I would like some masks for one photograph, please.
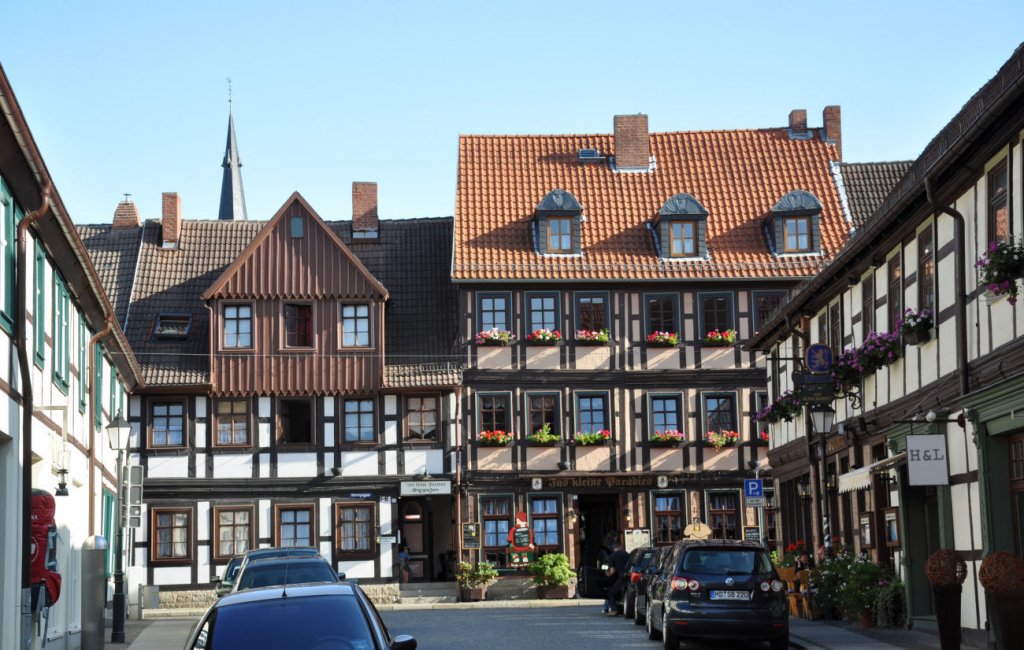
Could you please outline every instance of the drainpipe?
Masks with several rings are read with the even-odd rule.
[[[87,370],[89,397],[88,425],[89,429],[89,453],[88,460],[89,482],[89,515],[88,513],[90,535],[97,534],[95,523],[95,472],[96,456],[95,449],[96,427],[96,419],[97,409],[102,407],[95,398],[95,345],[103,338],[112,332],[113,316],[107,314],[104,328],[90,338],[87,349]],[[121,485],[114,488],[120,493]],[[86,380],[83,376],[82,381]]]
[[[15,341],[18,355],[20,377],[19,390],[22,400],[22,429],[21,434],[22,456],[22,601],[22,647],[29,648],[32,642],[31,607],[31,549],[32,545],[31,524],[33,399],[30,364],[28,358],[26,332],[27,311],[26,304],[27,255],[26,250],[27,231],[30,226],[49,212],[52,186],[48,180],[41,190],[39,208],[25,216],[17,226],[16,236],[17,240],[16,296],[14,318]],[[42,327],[42,314],[34,314],[34,327]]]
[[[924,182],[927,202],[935,210],[954,218],[955,272],[954,280],[955,286],[955,299],[956,355],[959,381],[960,397],[965,395],[970,391],[967,351],[966,312],[966,277],[964,266],[966,257],[965,224],[963,215],[955,209],[947,206],[937,204],[933,196],[932,190],[931,179],[927,176]]]

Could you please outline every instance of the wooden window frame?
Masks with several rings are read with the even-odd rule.
[[[378,438],[376,425],[377,421],[376,402],[373,398],[359,397],[341,399],[341,409],[342,421],[340,426],[341,430],[341,440],[343,444],[375,444]],[[370,430],[372,436],[368,439],[362,439],[361,435],[362,427],[362,417],[367,414],[362,408],[362,402],[370,402],[369,414],[371,419],[371,425]],[[358,427],[359,438],[355,439],[349,439],[349,431],[347,420],[350,414],[356,415],[360,421]],[[358,403],[358,409],[350,413],[347,406],[352,403]]]
[[[3,292],[3,296],[0,302],[0,328],[9,333],[14,333],[14,306],[17,249],[16,242],[16,225],[20,220],[21,211],[3,178],[0,176],[0,246],[2,258],[0,262],[0,270],[3,276],[0,288]]]
[[[685,508],[685,492],[651,492],[651,544],[658,547],[669,546],[683,537],[683,531],[686,525]],[[672,516],[677,514],[679,525],[677,538],[665,540],[659,538],[659,517]],[[667,498],[678,499],[678,510],[658,510],[658,500]]]
[[[767,291],[752,291],[751,298],[753,304],[752,315],[753,330],[758,331],[773,314],[777,312],[779,307],[787,302],[788,298],[788,292],[784,290],[771,290]],[[763,299],[773,299],[778,297],[780,300],[779,304],[769,312],[765,314],[763,321],[760,311],[760,301]]]
[[[887,327],[889,331],[895,331],[897,322],[902,318],[904,300],[903,291],[904,287],[903,280],[902,249],[886,261],[887,289]]]
[[[812,252],[813,246],[813,224],[811,216],[787,216],[783,218],[783,237],[782,248],[784,253],[807,253]],[[793,235],[796,241],[796,246],[792,248],[789,244],[792,226],[796,226],[796,231]],[[806,233],[801,234],[799,225],[802,223],[806,228]],[[806,246],[800,246],[801,238],[806,237]]]
[[[288,220],[288,231],[290,239],[301,239],[305,237],[305,231],[306,219],[304,215],[291,215]]]
[[[484,292],[476,295],[477,315],[477,331],[489,330],[493,327],[498,329],[511,331],[512,315],[512,297],[510,293],[496,292]],[[492,316],[490,326],[486,323],[484,317],[485,313],[490,314],[503,313],[503,322],[501,327],[497,326],[496,319]],[[504,300],[504,307],[500,310],[493,307],[485,310],[484,303],[488,300],[492,301],[497,299]]]
[[[986,251],[988,243],[995,241],[1004,241],[1013,237],[1013,227],[1009,201],[1010,187],[1009,168],[1008,161],[1006,156],[989,170],[986,175],[986,218],[987,232]],[[1006,237],[1000,237],[998,231],[998,212],[1001,207],[1006,210]],[[997,186],[996,177],[1001,174],[1006,178],[1004,184],[1005,190],[998,194],[993,190]]]
[[[154,324],[152,339],[156,342],[172,340],[186,340],[191,331],[192,323],[192,315],[183,313],[162,313],[157,315]],[[178,332],[178,328],[173,327],[172,323],[183,323],[184,323],[183,331]]]
[[[508,546],[507,535],[514,527],[515,507],[513,496],[506,494],[481,494],[478,498],[478,511],[480,515],[481,529],[481,555],[499,566],[506,566],[506,550]],[[487,521],[505,522],[507,526],[504,536],[499,535],[498,545],[492,546],[486,545],[487,539]],[[486,513],[485,501],[504,501],[508,507],[508,512],[504,514],[490,515]],[[500,525],[495,527],[500,530]]]
[[[334,543],[336,556],[340,559],[349,560],[375,558],[377,554],[376,528],[377,517],[375,501],[344,501],[334,503],[335,524],[334,529]],[[368,526],[369,530],[368,536],[369,548],[365,550],[342,550],[342,527],[343,521],[342,516],[344,509],[364,509],[369,512]]]
[[[574,408],[576,431],[584,433],[595,433],[605,429],[611,431],[613,440],[615,436],[610,421],[611,416],[610,401],[610,397],[608,391],[579,391],[574,394]],[[583,427],[583,412],[594,414],[599,412],[604,426],[597,428],[590,426],[589,429]],[[593,400],[600,399],[602,403],[599,409],[596,409],[591,406],[585,409],[583,406],[583,400]]]
[[[188,418],[188,412],[187,403],[183,400],[168,400],[159,399],[148,402],[149,427],[148,428],[148,446],[150,450],[179,449],[187,448],[189,443]],[[156,408],[160,406],[180,406],[182,410],[180,417],[182,422],[181,431],[182,440],[180,444],[157,444],[155,438],[156,426],[155,422],[157,418]],[[169,420],[173,417],[169,408],[166,416]],[[99,404],[96,409],[100,409]]]
[[[62,394],[67,395],[70,387],[70,313],[71,305],[69,292],[63,278],[55,270],[53,274],[53,338],[53,350],[52,381]]]
[[[80,313],[78,316],[78,364],[79,392],[78,409],[80,414],[84,414],[86,411],[88,396],[88,382],[85,374],[86,370],[87,332],[84,316]]]
[[[488,430],[502,430],[508,432],[512,429],[512,397],[510,393],[490,392],[476,393],[476,401],[478,418],[477,421],[477,432]],[[492,420],[491,427],[486,424],[487,417],[485,414],[489,412],[493,414],[498,410],[494,408],[486,409],[483,403],[485,399],[501,399],[504,403],[504,423],[499,424],[496,420]]]
[[[861,341],[866,340],[868,334],[876,330],[876,317],[875,274],[872,270],[861,280]]]
[[[410,443],[427,444],[433,444],[441,441],[442,437],[441,426],[441,398],[440,394],[430,393],[422,394],[409,394],[404,396],[403,403],[403,427],[405,440]],[[412,428],[411,416],[415,412],[411,409],[410,401],[415,399],[423,400],[426,399],[431,399],[435,400],[433,412],[434,412],[434,421],[435,426],[433,438],[420,437],[415,437],[411,434]],[[429,409],[420,409],[415,413],[429,413]]]
[[[150,561],[151,565],[170,566],[187,566],[192,564],[195,557],[195,515],[194,508],[190,506],[162,506],[150,508]],[[159,557],[158,552],[159,545],[157,521],[160,514],[186,514],[188,531],[188,553],[186,557]]]
[[[703,337],[712,330],[712,325],[708,321],[708,310],[705,301],[712,300],[718,301],[723,299],[726,307],[727,317],[729,323],[727,327],[721,327],[716,323],[715,329],[719,331],[732,330],[737,330],[736,321],[734,294],[726,292],[700,292],[697,297],[697,302],[699,306],[699,316],[701,328],[698,339]],[[712,310],[712,312],[717,314],[717,309]]]
[[[707,506],[708,518],[707,525],[713,530],[713,539],[730,539],[743,540],[743,526],[741,501],[739,492],[735,490],[709,490],[707,493]],[[734,514],[736,525],[734,532],[736,536],[731,538],[727,537],[718,537],[715,533],[720,532],[716,529],[714,521],[716,514],[729,513],[730,511]],[[728,495],[735,499],[733,509],[712,509],[712,498],[717,495]]]
[[[561,295],[557,292],[528,292],[524,294],[526,329],[528,334],[538,329],[545,328],[552,330],[561,330]],[[543,302],[539,310],[533,309],[532,301],[538,299],[542,301],[551,300],[552,304],[550,310]],[[534,316],[535,312],[543,314],[542,322],[536,323]],[[551,326],[547,325],[546,318],[547,313],[551,311]]]
[[[275,437],[275,441],[278,446],[291,447],[315,447],[317,435],[316,400],[311,398],[278,396],[277,401],[277,407],[275,415],[276,426]],[[289,441],[285,440],[286,434],[282,412],[282,405],[286,402],[303,403],[308,405],[309,409],[309,426],[310,428],[308,441]]]
[[[668,251],[670,258],[692,258],[697,257],[699,253],[698,238],[698,222],[691,219],[675,219],[669,221],[667,230],[669,234]],[[692,252],[687,252],[687,243],[692,248]],[[679,252],[676,252],[676,244],[679,243]],[[690,233],[687,237],[687,229],[690,228]]]
[[[256,525],[256,511],[254,506],[250,504],[241,504],[237,505],[226,505],[214,506],[212,515],[213,519],[211,528],[213,533],[211,541],[212,548],[211,550],[212,558],[216,561],[225,561],[229,560],[238,553],[233,553],[225,555],[220,552],[220,530],[222,526],[219,520],[219,514],[226,512],[248,512],[249,516],[247,550],[254,548],[255,533]]]
[[[311,301],[298,301],[290,300],[281,302],[280,319],[281,349],[292,351],[311,351],[316,349],[316,328],[317,316],[315,304]],[[290,328],[289,308],[308,309],[308,344],[293,344],[288,340],[291,333]],[[302,319],[295,319],[297,324],[301,324]]]
[[[251,351],[255,349],[255,310],[253,302],[227,302],[220,305],[220,316],[221,320],[220,331],[220,338],[221,349],[227,351]],[[249,324],[249,346],[243,346],[241,345],[231,346],[227,345],[228,325],[229,322],[234,322],[241,323],[247,320]],[[236,317],[234,318],[229,318],[226,311],[230,308],[238,308],[240,307],[248,307],[249,313],[247,318]],[[236,338],[240,339],[240,334],[237,330],[235,333]]]
[[[932,312],[933,322],[937,322],[936,305],[937,301],[936,294],[936,265],[934,228],[933,224],[929,224],[917,234],[918,267],[917,272],[918,310],[927,309]]]
[[[650,414],[648,432],[648,441],[656,430],[664,430],[670,428],[666,425],[659,425],[657,421],[657,414],[662,411],[655,411],[655,400],[674,400],[676,404],[675,415],[676,423],[674,428],[686,434],[685,427],[685,419],[682,395],[677,393],[668,394],[662,393],[653,393],[648,396],[648,409]]]
[[[610,296],[609,292],[599,291],[582,291],[573,293],[573,301],[575,320],[575,330],[587,329],[594,331],[599,331],[606,328],[611,333],[610,300]],[[600,299],[604,323],[603,327],[594,327],[594,323],[584,321],[582,301]]]
[[[45,250],[38,239],[34,239],[34,262],[33,285],[34,302],[33,313],[33,358],[37,367],[44,368],[46,355],[46,327],[45,322],[46,294],[45,277],[46,259]]]
[[[536,532],[534,532],[534,542],[536,550],[539,554],[550,552],[561,552],[565,545],[565,530],[562,514],[563,510],[562,497],[561,493],[529,493],[528,498],[528,519],[531,531],[537,530],[537,521],[555,522],[555,533],[558,538],[557,544],[541,544]],[[544,512],[538,515],[534,509],[534,505],[536,500],[555,501],[555,513]]]
[[[214,425],[212,429],[212,446],[216,448],[243,448],[252,446],[253,442],[252,427],[252,412],[250,400],[244,398],[217,398],[213,403]],[[244,420],[246,442],[241,443],[236,442],[226,443],[220,443],[220,426],[223,415],[220,411],[220,405],[241,403],[245,405]],[[237,414],[233,413],[228,414],[231,421],[231,438],[234,442],[236,435],[234,417]]]
[[[838,358],[842,352],[844,347],[842,301],[838,301],[828,305],[828,339],[829,345],[833,353],[833,358]]]
[[[679,297],[677,293],[652,293],[643,295],[643,304],[646,329],[645,328],[644,338],[655,331],[667,331],[682,336],[682,330],[679,309]],[[651,303],[656,300],[668,300],[673,322],[673,329],[661,329],[654,325],[651,307]]]
[[[527,393],[524,397],[526,404],[526,417],[527,431],[524,432],[524,436],[528,436],[540,428],[541,424],[534,426],[534,419],[533,414],[536,412],[542,414],[542,422],[546,421],[543,416],[548,410],[543,408],[537,409],[533,409],[532,400],[535,398],[549,398],[553,399],[554,403],[552,411],[553,417],[551,424],[552,433],[559,436],[564,439],[564,426],[561,415],[561,394],[556,392],[551,392],[540,391]]]
[[[339,329],[339,343],[340,349],[361,350],[370,349],[374,347],[374,340],[373,325],[374,321],[373,304],[369,302],[344,302],[339,305],[339,321],[338,325]],[[358,344],[359,329],[358,325],[364,318],[358,315],[358,311],[352,318],[356,328],[354,335],[357,342],[353,344],[348,344],[345,342],[346,330],[346,322],[345,309],[363,307],[367,310],[365,318],[366,325],[366,344]]]
[[[573,252],[572,237],[572,233],[573,217],[546,217],[547,222],[546,247],[546,252],[556,254],[567,254]],[[566,232],[561,232],[563,225]],[[563,247],[561,243],[566,243],[567,245]]]
[[[274,528],[273,533],[275,546],[282,546],[281,525],[282,527],[281,513],[284,511],[297,511],[304,510],[310,512],[310,536],[307,544],[299,546],[307,546],[318,547],[317,510],[316,504],[312,503],[275,503],[273,513],[274,518],[273,523]]]
[[[738,407],[737,394],[733,391],[716,391],[712,392],[705,392],[700,394],[702,417],[702,424],[705,440],[708,433],[713,430],[717,431],[728,430],[739,431]],[[725,399],[726,397],[732,401],[732,420],[734,425],[732,429],[709,429],[709,417],[708,400],[713,399]]]

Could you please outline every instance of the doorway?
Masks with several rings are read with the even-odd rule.
[[[432,546],[431,542],[432,536],[431,532],[429,511],[421,499],[405,499],[401,500],[401,534],[402,543],[406,545],[410,554],[409,569],[410,582],[420,582],[429,581],[432,574],[431,552]]]
[[[615,494],[578,495],[577,506],[578,513],[580,560],[578,571],[580,594],[585,597],[603,598],[606,588],[614,578],[607,577],[602,566],[607,566],[607,556],[610,545],[615,542],[622,544],[622,535],[619,529],[619,496]]]

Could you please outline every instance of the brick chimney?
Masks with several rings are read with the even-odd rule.
[[[835,143],[837,154],[838,160],[842,161],[841,136],[841,113],[840,106],[836,105],[826,106],[823,111],[824,137],[826,141]]]
[[[378,229],[378,215],[377,182],[352,182],[352,208],[353,212],[352,221],[353,231],[367,234],[376,233]]]
[[[614,120],[614,144],[615,166],[617,170],[649,170],[651,152],[648,125],[648,116],[643,113],[633,115],[615,115]]]
[[[127,194],[125,200],[119,203],[114,214],[112,226],[115,229],[122,229],[138,227],[141,223],[138,211],[136,205],[130,200],[130,196]]]
[[[793,135],[804,135],[807,131],[807,113],[805,109],[794,109],[789,114],[789,127]]]
[[[164,247],[171,248],[177,247],[180,233],[181,217],[181,209],[180,198],[176,192],[164,192],[162,195],[162,237]]]

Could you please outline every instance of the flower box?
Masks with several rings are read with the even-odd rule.
[[[930,341],[930,331],[934,324],[931,310],[925,308],[916,313],[911,309],[906,309],[899,323],[899,331],[907,344],[914,345],[920,345]]]
[[[577,446],[598,446],[607,444],[610,440],[611,435],[609,430],[605,429],[600,431],[584,433],[585,432],[577,432],[574,437],[574,444]]]
[[[673,429],[663,431],[657,430],[650,436],[649,443],[651,447],[677,447],[686,442],[686,437],[683,432]]]
[[[515,437],[514,433],[497,430],[491,431],[482,431],[478,433],[476,440],[477,444],[481,446],[496,447],[506,447],[512,445]]]
[[[609,333],[607,329],[595,330],[580,329],[576,331],[576,341],[577,345],[586,346],[599,346],[608,344],[609,340]]]
[[[975,264],[979,275],[979,285],[984,287],[987,291],[997,295],[1008,295],[1010,305],[1016,304],[1018,289],[1017,279],[1024,277],[1024,241],[1009,239],[1000,242],[990,242],[987,251],[979,257]]]
[[[549,424],[545,423],[542,427],[533,433],[527,436],[527,443],[531,446],[543,446],[548,447],[560,445],[562,441],[561,436],[552,432]]]
[[[918,329],[912,330],[904,334],[904,339],[907,344],[912,345],[922,345],[931,340],[930,330],[926,328],[927,329]]]
[[[679,342],[679,338],[677,333],[661,331],[656,331],[649,334],[646,338],[647,347],[657,347],[662,348],[677,347]]]
[[[560,446],[562,443],[561,439],[557,439],[549,441],[541,441],[528,438],[527,441],[527,445],[531,447],[553,447]]]
[[[497,346],[502,347],[507,345],[516,337],[510,331],[496,328],[492,328],[478,332],[474,338],[476,345],[481,346]]]
[[[556,345],[562,338],[560,333],[557,329],[553,330],[542,328],[534,331],[527,335],[526,340],[529,345]]]
[[[734,447],[739,441],[740,436],[737,431],[724,430],[719,432],[708,432],[705,437],[705,444],[719,450],[725,447]]]
[[[731,346],[735,344],[736,334],[735,330],[731,329],[721,331],[717,330],[710,331],[702,340],[702,344],[707,347],[720,347]]]

